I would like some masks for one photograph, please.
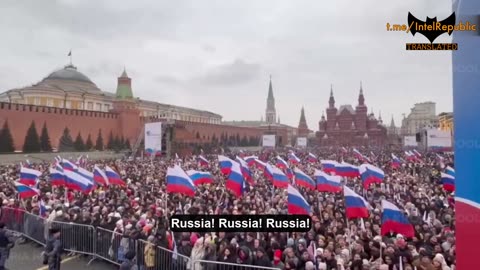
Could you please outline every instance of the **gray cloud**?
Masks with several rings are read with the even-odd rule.
[[[241,59],[235,59],[232,63],[222,64],[214,67],[208,70],[205,75],[198,78],[194,79],[194,81],[198,81],[207,86],[234,86],[240,84],[245,84],[251,81],[259,78],[260,74],[261,68],[259,64],[249,63]]]
[[[0,31],[2,35],[0,46],[0,79],[0,91],[35,83],[52,71],[68,63],[67,53],[72,48],[74,64],[101,88],[107,91],[115,91],[117,78],[125,65],[134,85],[134,94],[138,97],[186,106],[198,107],[221,114],[227,119],[257,119],[264,114],[269,74],[273,75],[274,92],[277,108],[283,123],[298,125],[301,105],[304,105],[309,126],[316,129],[318,121],[327,104],[331,83],[338,104],[350,103],[355,106],[357,101],[359,82],[363,81],[367,105],[381,111],[384,118],[389,120],[392,113],[399,124],[402,113],[408,113],[413,103],[429,100],[437,102],[437,112],[452,110],[451,71],[451,52],[407,52],[404,47],[406,42],[425,42],[424,37],[385,31],[385,23],[405,23],[409,11],[421,18],[426,16],[443,18],[451,13],[451,0],[440,0],[380,2],[376,0],[323,2],[279,0],[260,1],[256,0],[235,1],[205,0],[152,1],[146,0],[120,2],[113,0],[67,0],[45,1],[27,0],[21,1],[0,1]],[[447,42],[452,38],[443,34],[438,42]]]

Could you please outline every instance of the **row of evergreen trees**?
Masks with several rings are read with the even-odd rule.
[[[132,148],[128,139],[125,140],[124,137],[114,136],[112,132],[109,135],[108,142],[106,146],[100,129],[94,145],[91,135],[89,134],[85,141],[80,132],[76,136],[75,140],[73,140],[69,129],[65,128],[62,136],[60,139],[58,151],[60,152],[73,151],[88,151],[95,150],[102,151],[107,149],[117,151],[123,150]],[[34,120],[32,122],[25,137],[23,148],[23,152],[27,153],[42,152],[51,152],[52,148],[46,123],[44,123],[40,136],[38,135]],[[13,140],[7,120],[0,131],[0,153],[10,153],[15,151]]]
[[[224,133],[222,133],[220,137],[221,138],[217,138],[215,134],[212,137],[202,138],[213,145],[222,146],[243,146],[241,147],[250,146],[258,146],[260,143],[260,138],[258,137],[252,136],[248,137],[245,135],[241,138],[239,132],[235,135],[228,135]],[[202,139],[198,131],[196,134],[196,139]]]

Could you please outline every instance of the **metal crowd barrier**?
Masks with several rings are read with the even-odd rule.
[[[131,251],[135,252],[136,256],[135,262],[139,269],[158,270],[261,270],[278,270],[278,268],[272,268],[249,265],[244,265],[213,261],[199,260],[191,261],[189,257],[174,252],[165,248],[151,244],[141,239],[137,240],[132,239],[126,235],[99,227],[96,228],[90,225],[53,221],[41,217],[24,211],[26,210],[3,207],[1,213],[0,221],[4,223],[7,229],[16,232],[33,241],[44,246],[48,237],[48,230],[53,227],[60,228],[61,232],[61,239],[65,250],[70,252],[83,254],[92,256],[94,258],[89,263],[97,258],[104,260],[116,265],[120,265],[123,261],[127,252]]]
[[[232,263],[221,262],[215,261],[197,260],[193,262],[193,268],[189,269],[191,270],[211,270],[209,269],[216,270],[261,270],[259,269],[266,270],[277,270],[280,268],[266,267],[250,265],[244,265]]]
[[[53,221],[51,225],[52,226],[60,229],[61,233],[61,238],[64,250],[76,253],[84,254],[88,255],[95,256],[96,231],[94,227],[90,225],[84,225],[82,224]]]
[[[50,228],[46,227],[47,220],[43,218],[29,213],[27,211],[23,213],[24,230],[22,231],[23,235],[33,241],[38,243],[42,245],[46,245],[46,239],[48,239],[48,229]]]
[[[120,250],[120,243],[122,238],[121,234],[99,227],[96,230],[96,237],[97,241],[95,242],[96,248],[96,256],[109,262],[120,266],[122,260],[122,256],[124,256],[126,252]],[[120,251],[120,259],[119,256],[119,249]]]

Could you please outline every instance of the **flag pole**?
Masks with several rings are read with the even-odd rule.
[[[168,211],[168,194],[165,189],[165,212],[166,212],[165,214],[168,220],[169,209]]]

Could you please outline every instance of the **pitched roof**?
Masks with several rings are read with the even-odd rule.
[[[337,113],[337,115],[339,115],[345,110],[346,110],[351,114],[355,114],[355,111],[351,105],[341,105],[338,110]]]

